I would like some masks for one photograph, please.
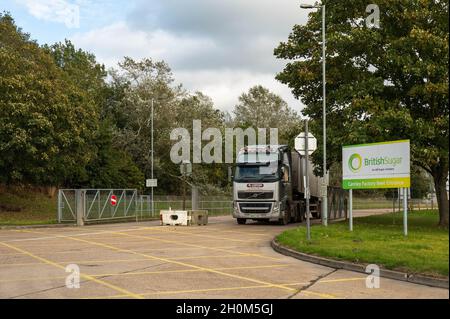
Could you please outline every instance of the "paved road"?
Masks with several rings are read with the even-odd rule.
[[[364,274],[334,269],[308,263],[278,254],[271,249],[270,242],[275,235],[286,229],[297,225],[284,226],[261,224],[238,225],[229,217],[210,218],[210,224],[206,226],[180,227],[163,227],[154,222],[88,226],[83,228],[72,227],[48,229],[0,230],[0,298],[228,298],[449,298],[449,290],[429,287],[382,278],[380,289],[366,289]],[[78,265],[81,272],[80,289],[69,289],[65,287],[66,276],[65,267],[70,264]]]

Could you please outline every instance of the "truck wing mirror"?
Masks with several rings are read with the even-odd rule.
[[[281,169],[283,181],[284,183],[288,183],[289,181],[289,167],[287,165],[283,165]]]

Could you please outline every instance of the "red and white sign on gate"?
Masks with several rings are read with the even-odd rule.
[[[116,195],[111,195],[110,202],[112,206],[116,206],[117,202],[117,198]]]

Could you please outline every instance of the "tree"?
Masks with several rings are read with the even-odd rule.
[[[399,139],[410,139],[412,164],[419,166],[432,175],[438,199],[440,225],[448,227],[449,205],[446,188],[449,167],[448,54],[448,2],[432,0],[402,0],[394,2],[386,0],[378,1],[381,23],[380,28],[368,28],[365,23],[367,1],[357,0],[346,1],[345,5],[336,0],[324,1],[327,7],[327,94],[328,134],[328,167],[332,162],[341,160],[341,145]],[[311,12],[306,26],[294,26],[287,42],[281,43],[275,50],[275,55],[279,58],[291,60],[277,76],[278,80],[289,85],[293,93],[307,105],[303,112],[314,120],[310,128],[319,140],[321,135],[322,90],[321,75],[321,12]],[[321,163],[322,151],[321,147],[313,156],[316,163]]]
[[[151,171],[151,104],[153,99],[154,111],[154,173],[158,178],[158,191],[177,192],[181,191],[181,184],[179,178],[180,172],[179,165],[172,162],[170,158],[170,150],[173,144],[170,138],[171,131],[176,128],[184,128],[192,133],[193,120],[201,120],[203,127],[222,127],[223,117],[221,112],[215,109],[211,99],[200,92],[189,94],[179,85],[174,85],[174,79],[169,66],[163,61],[154,61],[148,58],[138,61],[126,57],[119,65],[119,69],[111,73],[113,80],[111,86],[114,92],[106,107],[112,115],[116,126],[116,146],[128,152],[141,171],[148,177]],[[206,189],[213,189],[212,184],[219,183],[219,178],[226,170],[220,166],[196,164],[194,168],[194,183],[201,185]]]
[[[255,129],[260,128],[278,128],[280,137],[280,141],[285,142],[292,140],[291,136],[299,133],[299,129],[300,119],[296,112],[289,108],[288,104],[279,96],[271,92],[259,84],[249,89],[248,93],[243,93],[239,98],[239,102],[234,109],[234,119],[235,125],[246,127],[251,127]]]
[[[169,147],[170,128],[175,115],[175,107],[178,97],[182,95],[183,91],[180,86],[173,85],[174,80],[169,66],[163,61],[154,61],[148,58],[138,61],[126,57],[119,65],[119,70],[111,70],[112,83],[111,85],[116,91],[106,106],[113,117],[113,121],[116,125],[114,146],[126,151],[146,177],[150,177],[151,169],[151,109],[152,99],[154,106],[154,175],[159,177],[158,190],[164,189],[169,192],[177,188],[177,183],[170,183],[174,180],[171,175],[175,174],[174,167],[170,166]]]
[[[91,159],[92,153],[89,148],[89,142],[97,127],[97,114],[94,106],[84,104],[84,93],[68,79],[63,70],[56,65],[51,55],[34,41],[30,40],[30,36],[16,26],[11,16],[7,14],[0,14],[0,153],[0,182],[9,184],[22,183],[54,187],[60,185],[73,174],[83,174],[82,170]]]
[[[86,166],[86,179],[76,180],[70,186],[75,187],[104,188],[133,188],[142,189],[144,186],[144,176],[128,154],[123,150],[118,149],[114,147],[112,142],[113,130],[113,125],[106,120],[103,120],[92,143],[96,148],[96,157]]]

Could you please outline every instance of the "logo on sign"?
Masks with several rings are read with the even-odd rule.
[[[116,195],[112,195],[111,198],[111,200],[110,201],[112,206],[116,206],[117,202],[117,199]]]
[[[360,155],[356,153],[355,153],[351,155],[349,159],[348,164],[350,170],[355,173],[361,170],[362,164],[362,159]]]

